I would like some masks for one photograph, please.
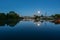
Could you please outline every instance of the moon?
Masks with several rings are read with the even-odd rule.
[[[37,12],[40,13],[40,11]]]

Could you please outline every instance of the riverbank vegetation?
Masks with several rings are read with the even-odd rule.
[[[55,19],[60,19],[60,14],[55,14],[50,16],[53,17]]]
[[[60,14],[55,14],[50,16],[46,16],[42,15],[41,16],[35,15],[33,17],[27,16],[23,17],[17,13],[13,11],[11,11],[7,13],[0,13],[0,26],[7,24],[8,25],[12,26],[16,25],[16,23],[24,19],[31,19],[37,21],[37,22],[41,20],[47,20],[45,21],[54,20],[51,22],[55,23],[59,23],[60,25]]]
[[[23,17],[16,13],[17,12],[11,11],[7,13],[0,13],[0,20],[19,20],[23,19]],[[53,14],[55,15],[48,16],[40,15],[42,16],[34,15],[33,19],[38,20],[42,20],[40,19],[45,20],[51,20],[60,19],[60,14]],[[26,18],[27,18],[27,17],[26,16]],[[28,16],[28,18],[29,18],[29,17]]]
[[[21,20],[23,18],[21,17],[20,16],[20,15],[13,11],[8,12],[10,13],[0,13],[0,20]]]

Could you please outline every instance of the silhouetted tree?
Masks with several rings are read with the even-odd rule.
[[[6,16],[5,13],[0,13],[0,20],[6,20]]]
[[[7,19],[19,19],[19,15],[13,11],[10,11],[7,15]]]
[[[60,18],[60,14],[54,14],[56,15],[51,15],[51,17],[56,18],[54,19]]]

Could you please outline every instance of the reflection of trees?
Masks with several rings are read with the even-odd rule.
[[[5,21],[1,20],[0,21],[0,26],[5,26]]]
[[[55,24],[60,24],[60,22],[50,21]]]
[[[60,24],[60,22],[52,22],[55,24]]]
[[[12,27],[13,27],[20,21],[18,20],[8,20],[7,22],[7,26],[8,25]]]
[[[19,21],[20,20],[0,20],[0,26],[5,26],[5,24],[9,25],[10,27],[14,27]]]
[[[54,23],[56,24],[60,24],[60,23],[56,22]]]

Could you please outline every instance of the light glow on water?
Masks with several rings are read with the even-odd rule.
[[[41,24],[41,22],[34,22],[35,25],[40,26]]]

